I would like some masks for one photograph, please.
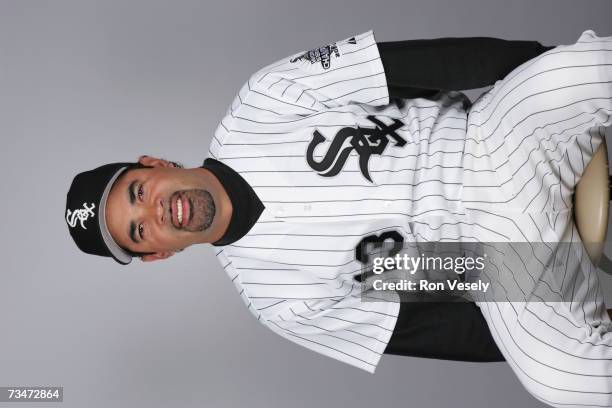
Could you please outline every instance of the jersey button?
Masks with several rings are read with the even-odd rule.
[[[385,201],[384,204],[385,208],[390,208],[392,204],[392,202],[390,201]]]
[[[284,208],[282,207],[277,207],[276,210],[276,215],[280,216],[283,215],[284,211]]]
[[[310,212],[312,208],[311,205],[312,204],[306,204],[305,206],[304,204],[304,208],[303,206],[305,212]]]

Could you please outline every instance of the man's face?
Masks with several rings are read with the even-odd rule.
[[[215,215],[215,204],[203,178],[195,169],[184,169],[172,167],[167,162],[157,159],[143,163],[141,158],[141,163],[155,167],[130,170],[123,174],[113,186],[108,198],[106,210],[107,225],[111,234],[119,245],[134,252],[148,252],[160,254],[162,258],[195,243],[202,242],[203,233],[210,227]]]

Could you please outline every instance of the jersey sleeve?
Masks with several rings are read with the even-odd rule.
[[[246,85],[249,91],[249,103],[282,114],[301,114],[306,115],[322,110],[350,104],[387,105],[389,98],[384,70],[373,31],[365,33],[337,42],[324,45],[307,51],[303,51],[283,59],[260,70],[251,77]]]
[[[266,319],[265,324],[276,333],[296,343],[321,354],[327,356],[372,373],[374,372],[392,334],[397,319],[398,303],[388,302],[363,302],[358,294],[340,299],[314,300],[299,302],[294,302],[272,319]]]

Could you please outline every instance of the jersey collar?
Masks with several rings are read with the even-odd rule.
[[[235,171],[228,166],[212,158],[207,158],[201,167],[211,171],[221,183],[227,193],[232,204],[233,211],[228,228],[222,237],[211,245],[218,246],[222,246],[229,245],[237,241],[247,234],[259,218],[265,207],[249,184]]]

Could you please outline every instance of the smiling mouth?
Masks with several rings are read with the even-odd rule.
[[[169,222],[176,230],[191,232],[198,232],[203,231],[211,227],[216,213],[216,206],[213,197],[207,190],[201,189],[191,189],[187,190],[176,191],[170,196],[168,204]]]
[[[170,209],[171,221],[174,227],[178,229],[183,229],[187,227],[193,219],[193,204],[191,200],[182,192],[176,192],[171,196],[170,201]]]

